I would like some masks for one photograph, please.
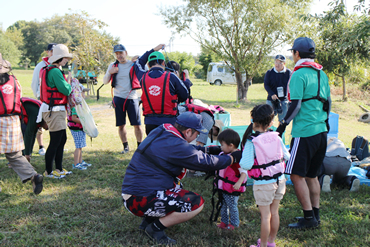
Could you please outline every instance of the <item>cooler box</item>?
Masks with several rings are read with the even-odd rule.
[[[334,137],[338,138],[338,128],[339,118],[339,114],[338,114],[331,112],[330,111],[329,118],[329,122],[330,130],[328,134],[327,135],[328,139],[330,137]]]
[[[231,126],[231,117],[230,113],[226,112],[224,113],[214,113],[214,119],[217,120],[221,120],[223,123],[225,128],[226,127]]]

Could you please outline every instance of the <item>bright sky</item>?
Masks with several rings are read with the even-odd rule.
[[[162,19],[159,15],[159,7],[182,4],[182,0],[162,0],[158,1],[152,0],[138,0],[134,1],[122,0],[107,0],[103,1],[81,0],[66,0],[62,1],[38,0],[1,0],[1,8],[2,10],[0,22],[4,31],[9,26],[20,20],[24,20],[29,21],[34,20],[41,21],[56,14],[63,15],[69,12],[69,8],[75,11],[83,10],[89,13],[92,17],[100,20],[108,24],[107,31],[116,37],[120,37],[120,41],[126,48],[130,56],[139,55],[161,43],[168,45],[171,37],[171,31],[163,24]],[[166,51],[181,51],[190,52],[194,55],[200,53],[200,46],[190,38],[177,35],[173,41],[171,48],[167,47]],[[331,0],[314,0],[310,13],[320,13],[328,9],[327,4]],[[346,0],[348,9],[352,9],[357,0]]]

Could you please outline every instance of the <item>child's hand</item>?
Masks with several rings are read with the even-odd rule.
[[[241,183],[240,182],[236,182],[233,186],[234,191],[235,190],[239,190],[241,186]]]

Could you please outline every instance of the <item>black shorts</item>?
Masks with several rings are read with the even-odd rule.
[[[127,99],[126,104],[125,101],[126,99],[118,97],[114,97],[113,102],[114,100],[115,110],[116,122],[116,126],[121,126],[126,124],[126,111],[127,111],[129,119],[131,125],[141,125],[141,117],[139,105],[139,100],[137,99]],[[122,108],[125,103],[125,109]]]
[[[132,195],[127,201],[123,200],[125,207],[133,214],[140,217],[163,217],[170,214],[174,212],[190,212],[196,210],[204,204],[204,199],[197,193],[185,190],[183,189],[174,188],[164,191],[158,191],[157,194],[150,196],[136,196]]]
[[[303,137],[293,138],[290,145],[291,149],[290,150],[291,156],[286,165],[285,174],[291,174],[298,175],[302,177],[314,178],[318,176],[320,171],[321,166],[326,153],[327,143],[327,133],[323,132],[316,135],[309,137]]]

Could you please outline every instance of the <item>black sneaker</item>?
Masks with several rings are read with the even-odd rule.
[[[33,183],[33,191],[35,195],[40,194],[43,189],[43,183],[42,185],[43,180],[43,176],[41,174],[38,174],[34,175],[31,179],[32,185]]]
[[[176,240],[172,239],[168,237],[167,236],[164,231],[154,231],[151,226],[151,224],[150,224],[145,228],[145,232],[149,238],[158,244],[163,244],[171,246],[176,244]]]
[[[298,221],[304,218],[305,217],[295,217],[295,220]],[[319,226],[321,224],[321,220],[319,219],[317,221]]]
[[[146,227],[156,219],[157,218],[148,217],[144,217],[140,225],[139,226],[139,230],[145,231]]]
[[[306,220],[305,218],[301,218],[297,223],[293,223],[288,225],[289,228],[298,229],[306,229],[315,228],[319,226],[318,221],[314,218],[310,220]]]

